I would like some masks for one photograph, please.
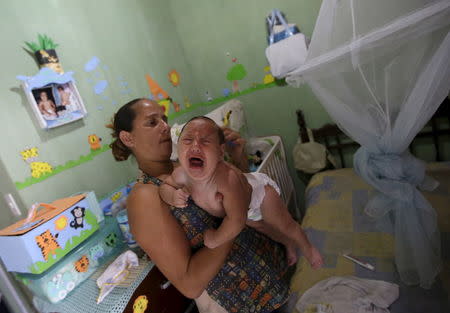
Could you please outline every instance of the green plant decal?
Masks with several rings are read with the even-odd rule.
[[[239,91],[238,81],[243,79],[246,77],[247,73],[245,67],[241,64],[235,64],[235,65],[231,67],[227,74],[227,80],[233,82],[232,89],[234,93]]]
[[[245,67],[241,64],[236,64],[232,67],[231,67],[227,74],[227,80],[231,81],[240,80],[241,80],[246,77],[247,73]]]
[[[25,42],[26,45],[32,53],[34,53],[41,50],[48,50],[55,49],[59,45],[54,43],[52,39],[45,35],[38,34],[38,41],[37,43],[33,42]]]
[[[86,210],[86,212],[84,220],[87,224],[91,225],[91,229],[81,231],[80,236],[75,236],[68,240],[65,245],[64,249],[58,247],[55,251],[55,255],[49,258],[47,262],[38,261],[33,264],[29,267],[30,272],[34,274],[38,274],[43,272],[57,262],[64,256],[74,248],[94,233],[99,227],[95,216],[90,210]]]

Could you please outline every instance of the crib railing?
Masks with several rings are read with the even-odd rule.
[[[293,182],[288,170],[286,156],[281,137],[277,136],[269,136],[263,138],[271,140],[274,144],[267,154],[256,172],[265,173],[277,183],[281,190],[281,197],[285,204],[292,209],[291,214],[297,219],[301,218],[300,212],[297,204],[297,200]],[[293,207],[289,205],[293,200]]]

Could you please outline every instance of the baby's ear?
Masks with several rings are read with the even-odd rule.
[[[134,145],[134,141],[133,137],[130,132],[124,131],[120,131],[119,136],[119,137],[123,144],[129,148],[133,147]]]

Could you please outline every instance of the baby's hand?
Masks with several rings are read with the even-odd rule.
[[[174,192],[173,197],[173,206],[177,207],[182,208],[187,206],[187,202],[189,197],[189,193],[182,189],[178,189]]]
[[[215,239],[214,240],[215,234],[215,230],[211,229],[207,229],[204,233],[204,245],[209,248],[212,249],[216,248],[218,245]]]

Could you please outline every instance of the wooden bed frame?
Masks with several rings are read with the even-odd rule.
[[[330,153],[339,157],[342,167],[346,167],[344,155],[346,151],[356,150],[360,145],[351,139],[339,129],[338,125],[332,124],[327,124],[322,127],[317,129],[312,129],[314,140],[325,145]],[[435,154],[435,161],[443,161],[441,153],[439,137],[446,135],[450,135],[450,99],[447,97],[440,106],[432,118],[420,133],[416,137],[413,142],[418,138],[432,138],[436,153]],[[301,110],[297,110],[297,122],[299,129],[299,135],[303,143],[309,141],[306,128],[307,128],[303,113]],[[409,149],[414,155],[414,144],[412,144]],[[447,119],[447,125],[441,120]]]

